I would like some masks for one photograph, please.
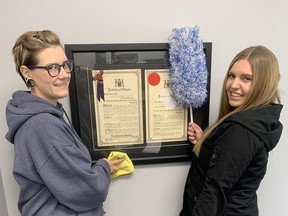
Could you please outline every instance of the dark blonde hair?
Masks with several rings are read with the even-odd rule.
[[[254,46],[247,48],[236,55],[232,61],[229,66],[223,83],[222,90],[221,98],[220,107],[218,118],[216,122],[205,130],[202,136],[195,146],[193,150],[198,157],[203,142],[216,127],[220,124],[229,116],[238,112],[242,111],[262,105],[269,105],[275,103],[280,103],[280,98],[278,89],[278,85],[280,80],[280,72],[278,62],[276,57],[270,50],[263,46]],[[246,59],[250,63],[252,70],[252,82],[250,91],[245,102],[239,107],[235,109],[230,106],[226,90],[227,75],[230,71],[236,61]]]
[[[49,30],[43,30],[41,31],[27,31],[17,38],[12,50],[12,53],[14,57],[14,61],[16,66],[16,70],[24,81],[26,83],[24,78],[20,70],[20,69],[22,65],[29,66],[37,65],[38,63],[37,54],[44,49],[47,48],[61,45],[60,40],[57,34]]]

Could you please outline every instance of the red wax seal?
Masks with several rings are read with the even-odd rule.
[[[158,73],[151,73],[148,78],[148,81],[150,85],[154,86],[158,85],[160,81],[160,77]]]

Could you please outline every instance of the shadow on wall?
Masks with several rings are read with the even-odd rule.
[[[3,216],[8,216],[8,214],[6,202],[4,190],[2,178],[1,171],[0,169],[0,215]]]

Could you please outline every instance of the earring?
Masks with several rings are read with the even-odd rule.
[[[33,86],[34,88],[35,84],[34,80],[30,79],[26,79],[26,84],[27,86],[32,88]]]

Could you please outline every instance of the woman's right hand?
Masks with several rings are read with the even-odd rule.
[[[196,123],[190,122],[188,126],[188,137],[189,141],[195,145],[196,143],[197,145],[197,143],[201,137],[203,133],[203,131],[200,126],[199,127]]]

